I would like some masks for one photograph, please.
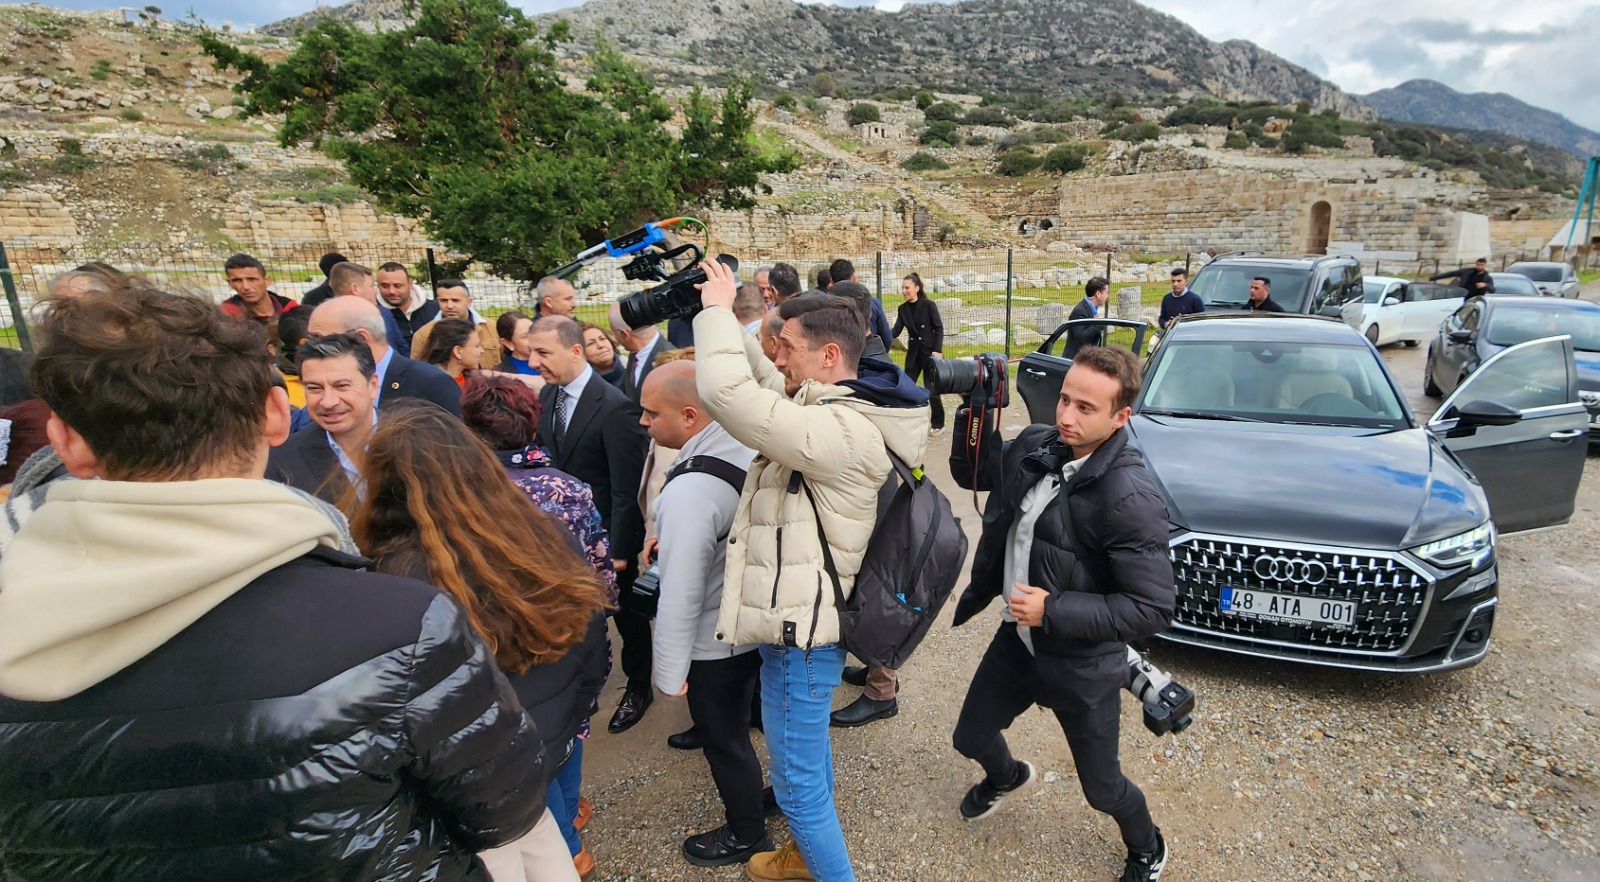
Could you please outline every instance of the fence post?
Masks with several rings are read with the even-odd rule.
[[[32,352],[31,340],[24,314],[16,289],[10,265],[3,242],[0,242],[0,283],[3,287],[13,320],[13,326],[16,332],[19,348],[25,352]]]
[[[438,287],[438,275],[434,249],[430,247],[426,249],[426,255],[430,289],[436,298]]]
[[[883,252],[880,250],[875,252],[875,259],[876,297],[881,308],[883,302]]]
[[[1106,272],[1105,277],[1109,285],[1111,278],[1112,255],[1109,250],[1106,254]]]
[[[1185,278],[1187,279],[1190,274],[1191,264],[1191,253],[1186,249],[1185,256],[1185,266],[1184,264]]]
[[[1373,275],[1382,275],[1381,270],[1381,259],[1376,259],[1374,262],[1374,268]]]
[[[1007,252],[1005,292],[1005,356],[1008,364],[1011,356],[1011,346],[1013,331],[1012,313],[1013,301],[1013,249],[1008,247]]]

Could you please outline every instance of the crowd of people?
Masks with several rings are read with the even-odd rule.
[[[918,274],[906,275],[894,323],[842,259],[821,270],[808,291],[795,267],[778,262],[741,284],[732,257],[706,262],[701,312],[680,326],[630,328],[614,306],[605,324],[578,322],[573,285],[552,276],[537,282],[533,311],[482,315],[465,280],[445,279],[426,297],[400,262],[371,269],[330,253],[320,264],[326,280],[298,302],[275,293],[263,262],[240,253],[222,267],[233,295],[219,304],[95,263],[58,277],[39,309],[34,356],[0,350],[11,468],[0,542],[0,876],[19,879],[258,878],[573,880],[598,870],[582,836],[598,810],[584,795],[584,749],[615,660],[624,682],[606,728],[625,734],[663,697],[686,701],[693,726],[667,743],[703,754],[725,821],[682,842],[682,858],[702,868],[743,863],[751,880],[854,880],[847,839],[835,806],[830,727],[863,726],[898,714],[896,670],[847,664],[843,620],[829,584],[851,593],[897,458],[918,472],[946,418],[940,398],[918,385],[943,357],[945,327]],[[1056,419],[1005,444],[957,625],[1002,597],[1001,622],[953,726],[953,747],[984,771],[955,809],[976,822],[1037,779],[1000,734],[1033,703],[1059,718],[1090,805],[1116,820],[1128,850],[1123,882],[1158,880],[1168,846],[1116,757],[1126,646],[1169,625],[1175,600],[1161,497],[1122,430],[1141,379],[1132,354],[1083,341],[1063,385]],[[1094,279],[1073,318],[1104,314],[1106,283]],[[841,683],[862,688],[856,700],[832,710]],[[887,354],[907,334],[904,370]]]

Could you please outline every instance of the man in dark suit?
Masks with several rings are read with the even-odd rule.
[[[660,334],[654,325],[635,330],[629,327],[622,317],[620,306],[613,303],[609,316],[611,326],[620,343],[630,354],[620,388],[636,406],[640,400],[640,393],[645,379],[654,367],[656,356],[661,352],[679,348]]]
[[[378,381],[372,352],[362,339],[350,333],[308,338],[298,349],[301,378],[306,390],[306,410],[315,426],[294,434],[269,452],[266,477],[334,503],[351,483],[359,483],[359,466],[377,418]]]
[[[1090,279],[1086,285],[1086,295],[1083,301],[1076,305],[1069,315],[1069,321],[1092,319],[1102,316],[1109,299],[1109,283],[1105,278],[1096,277]],[[1099,345],[1103,336],[1103,326],[1099,327],[1077,328],[1068,330],[1068,348],[1064,355],[1069,358],[1080,348],[1090,345]]]
[[[455,415],[460,416],[461,388],[453,379],[437,367],[410,359],[394,350],[389,340],[382,317],[376,305],[362,297],[336,297],[313,310],[308,329],[313,336],[348,333],[358,336],[368,345],[374,360],[379,389],[379,405],[400,398],[417,398],[429,401]]]
[[[588,483],[609,535],[621,600],[614,618],[622,644],[621,665],[629,683],[608,728],[614,733],[625,731],[641,719],[653,699],[651,682],[652,640],[649,609],[630,590],[637,573],[637,562],[644,540],[643,520],[637,499],[648,440],[640,422],[641,408],[600,377],[585,360],[582,332],[575,320],[562,316],[551,316],[538,319],[532,327],[530,359],[547,381],[539,396],[542,410],[538,425],[538,438],[550,452],[553,466]]]

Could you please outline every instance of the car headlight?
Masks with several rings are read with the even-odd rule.
[[[1453,567],[1465,563],[1479,564],[1492,551],[1496,537],[1493,522],[1489,521],[1469,531],[1419,546],[1411,550],[1419,557],[1440,566]]]

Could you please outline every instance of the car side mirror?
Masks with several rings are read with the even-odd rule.
[[[1343,318],[1343,313],[1342,308],[1337,305],[1329,305],[1321,308],[1318,313],[1320,316],[1334,318]]]
[[[1457,329],[1449,332],[1448,337],[1451,342],[1458,343],[1470,343],[1473,337],[1473,332],[1465,329]]]
[[[1510,406],[1497,401],[1480,399],[1472,401],[1460,407],[1457,413],[1459,419],[1458,426],[1464,427],[1489,426],[1503,426],[1515,424],[1523,419],[1521,412]]]
[[[1391,296],[1385,298],[1383,302],[1383,306],[1390,307],[1400,305],[1403,301],[1397,297]]]

